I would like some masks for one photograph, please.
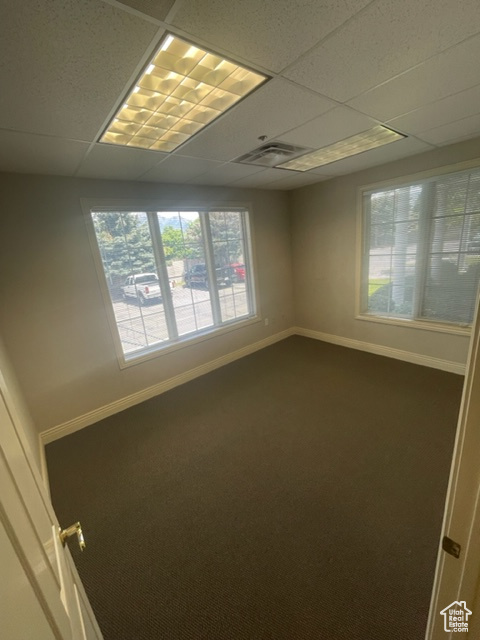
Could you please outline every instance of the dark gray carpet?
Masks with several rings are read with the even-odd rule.
[[[299,337],[293,337],[47,446],[47,455],[53,502],[62,525],[82,521],[88,546],[82,555],[70,544],[80,573],[106,640],[422,640],[424,636],[463,377]]]

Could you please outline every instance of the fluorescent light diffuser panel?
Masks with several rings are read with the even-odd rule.
[[[174,150],[265,81],[267,77],[222,58],[172,35],[168,35],[101,137],[100,141],[111,144],[169,152]]]
[[[299,171],[307,171],[363,152],[377,147],[385,145],[405,137],[405,136],[380,125],[378,125],[370,130],[325,147],[284,163],[276,166],[281,168]]]

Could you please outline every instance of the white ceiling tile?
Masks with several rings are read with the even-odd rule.
[[[339,141],[356,134],[367,130],[377,125],[379,123],[367,116],[347,107],[342,106],[336,108],[309,122],[291,131],[287,134],[282,135],[281,140],[293,144],[317,149]]]
[[[317,168],[313,172],[331,176],[343,175],[397,160],[412,155],[424,152],[432,149],[432,146],[422,141],[412,138],[406,138],[378,148]]]
[[[265,169],[257,173],[242,178],[232,183],[234,186],[250,188],[261,188],[266,185],[280,180],[293,172],[277,169]]]
[[[313,51],[295,64],[286,72],[286,76],[299,83],[341,102],[345,102],[446,49],[479,32],[480,28],[480,13],[478,0],[466,0],[458,3],[447,0],[402,0],[380,0],[372,3]]]
[[[89,152],[83,161],[76,175],[80,177],[102,178],[106,179],[135,180],[149,169],[160,162],[166,155],[159,152],[145,150],[97,143]]]
[[[318,183],[330,179],[332,176],[324,176],[309,172],[305,173],[299,173],[295,175],[291,175],[267,184],[262,188],[268,189],[283,190],[290,190]]]
[[[389,125],[399,130],[414,134],[444,125],[476,114],[480,112],[480,85],[448,97],[420,108],[402,116],[395,118],[388,122]]]
[[[476,137],[480,135],[480,113],[479,114],[454,122],[419,133],[419,137],[424,140],[433,144],[442,145],[456,142],[468,138]],[[479,156],[480,154],[480,146],[479,148]]]
[[[350,101],[349,105],[382,121],[386,121],[438,100],[475,86],[480,83],[480,65],[470,62],[480,59],[480,36],[477,36],[431,59],[419,66]]]
[[[264,68],[278,72],[368,4],[371,0],[345,0],[341,2],[337,0],[306,1],[278,0],[241,0],[190,0],[182,4],[173,20],[174,25],[189,33],[193,38],[197,36],[216,47]]]
[[[156,19],[160,21],[164,21],[173,5],[175,4],[175,0],[121,0],[120,4],[122,4],[132,8]]]
[[[225,163],[189,181],[189,184],[226,185],[237,180],[264,170],[264,167],[237,163],[236,163]]]
[[[87,143],[72,140],[48,137],[3,130],[0,130],[0,171],[49,174],[72,176],[80,163],[89,146]]]
[[[480,106],[480,13],[477,0],[401,0],[119,0],[24,0],[17,2],[1,1],[0,111],[0,169],[7,170],[157,182],[223,184],[284,189],[330,175],[354,171],[478,135]],[[158,42],[168,21],[172,31],[256,68],[289,75],[274,78],[172,154],[94,144],[98,134],[134,76]],[[410,135],[408,139],[303,174],[233,163],[233,159],[262,145],[259,136],[267,136],[266,142],[282,141],[316,149],[367,129],[379,121]]]
[[[172,155],[162,162],[141,176],[140,180],[150,182],[169,182],[176,183],[185,182],[210,170],[222,164],[220,163],[200,158],[193,158],[176,155]]]
[[[2,54],[0,58],[0,76],[3,89],[0,101],[0,121],[4,128],[92,141],[124,89],[125,85],[157,31],[157,27],[136,16],[98,0],[63,0],[59,2],[47,2],[39,0],[25,0],[21,2],[2,2],[2,18],[0,22],[0,39],[2,43]]]
[[[337,105],[333,102],[282,79],[275,79],[270,81],[227,113],[182,147],[182,153],[191,156],[198,156],[218,160],[229,161],[263,144],[257,139],[261,135],[265,135],[270,139],[278,137],[284,132],[294,128]]]

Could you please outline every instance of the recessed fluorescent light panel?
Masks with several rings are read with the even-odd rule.
[[[104,143],[169,152],[174,150],[267,80],[266,76],[252,71],[172,35],[167,36],[99,140]]]
[[[406,137],[405,136],[380,125],[378,125],[370,130],[345,139],[341,141],[304,155],[277,166],[281,168],[299,171],[307,171],[363,152],[377,147],[382,146]]]

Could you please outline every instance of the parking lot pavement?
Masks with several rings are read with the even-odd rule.
[[[124,352],[127,353],[168,340],[168,332],[163,303],[153,300],[143,307],[133,300],[120,300],[113,302],[113,308]],[[191,289],[178,286],[173,288],[171,292],[178,332],[180,336],[213,326],[213,318],[210,300],[210,291],[203,289]],[[230,287],[219,289],[219,298],[222,322],[248,315],[248,302],[244,283],[237,283]]]

